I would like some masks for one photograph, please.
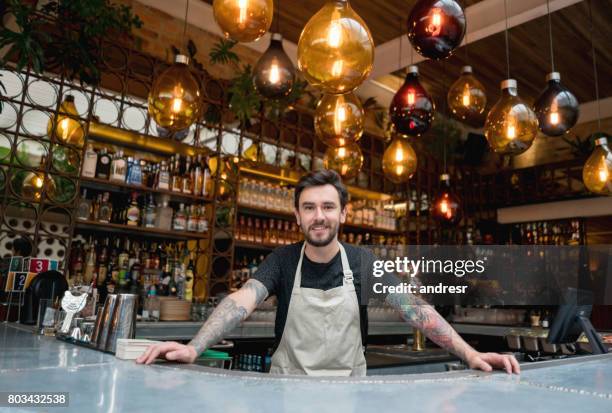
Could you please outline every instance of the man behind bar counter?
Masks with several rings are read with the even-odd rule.
[[[325,376],[366,376],[366,363],[362,346],[367,330],[367,308],[358,304],[362,282],[367,282],[368,275],[350,269],[373,268],[362,264],[362,260],[374,261],[374,255],[367,249],[338,242],[339,225],[345,222],[348,193],[338,174],[330,170],[320,170],[308,174],[299,181],[295,190],[295,216],[306,241],[276,248],[241,289],[231,294],[222,301],[188,345],[170,342],[153,345],[138,359],[138,363],[151,364],[157,357],[164,357],[168,360],[191,363],[205,350],[218,342],[251,314],[258,305],[271,295],[277,295],[278,301],[275,330],[276,348],[272,358],[271,373],[284,374],[303,374]],[[385,300],[398,310],[405,321],[412,326],[419,329],[436,344],[460,357],[472,368],[490,371],[494,368],[505,369],[507,373],[520,373],[519,364],[513,356],[494,353],[482,353],[469,346],[434,308],[419,298],[408,294],[389,294]]]

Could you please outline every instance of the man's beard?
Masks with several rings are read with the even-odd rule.
[[[329,229],[329,235],[327,238],[320,240],[316,240],[310,237],[310,228],[305,228],[302,224],[300,226],[307,242],[313,246],[318,247],[323,247],[328,245],[334,240],[338,233],[339,228],[339,224],[331,224],[327,225],[319,223],[315,223],[311,225],[311,227],[315,226],[324,225]]]

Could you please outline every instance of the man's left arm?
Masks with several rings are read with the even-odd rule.
[[[456,355],[466,362],[470,368],[490,371],[494,368],[505,369],[507,373],[520,373],[520,367],[516,359],[513,355],[493,353],[480,353],[463,340],[444,318],[429,304],[419,297],[404,293],[393,293],[387,295],[386,301],[399,312],[401,316],[407,323],[420,330],[430,339],[439,346]]]

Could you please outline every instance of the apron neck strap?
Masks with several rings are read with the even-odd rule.
[[[345,250],[342,244],[338,240],[338,245],[340,252],[341,261],[343,273],[343,284],[353,284],[353,273],[351,269],[349,264],[347,255]],[[301,271],[302,267],[303,259],[305,252],[306,241],[303,242],[301,249],[300,256],[296,270],[294,281],[294,289],[301,287]]]

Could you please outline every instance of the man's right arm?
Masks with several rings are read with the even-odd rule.
[[[268,289],[259,281],[255,279],[249,279],[241,289],[231,294],[221,301],[193,339],[186,345],[174,342],[160,343],[149,347],[146,352],[137,359],[137,363],[144,364],[150,364],[158,357],[162,356],[169,360],[190,363],[194,362],[197,357],[208,348],[221,340],[225,335],[236,327],[252,313],[258,305],[268,297]]]

